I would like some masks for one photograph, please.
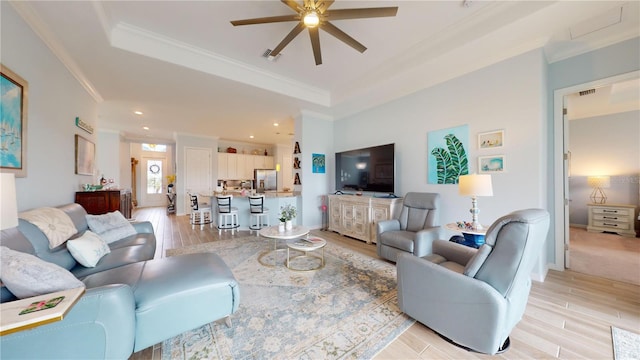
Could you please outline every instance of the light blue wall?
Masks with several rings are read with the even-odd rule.
[[[326,118],[314,113],[304,112],[296,119],[296,140],[300,144],[301,153],[292,155],[301,159],[301,170],[293,169],[294,173],[300,172],[302,186],[294,186],[296,191],[301,191],[301,200],[298,205],[301,210],[300,218],[296,222],[312,228],[322,228],[322,213],[321,208],[323,201],[333,181],[335,168],[332,136],[333,128],[333,122]],[[325,173],[313,173],[311,163],[313,154],[325,154]]]
[[[553,166],[556,161],[563,161],[554,158],[555,150],[553,146],[554,132],[554,91],[634,71],[640,70],[640,37],[632,39],[564,60],[550,64],[548,68],[548,89],[547,93],[548,109],[548,127],[549,149],[547,160],[550,167],[547,185],[549,189],[549,204],[553,203],[555,198],[563,196],[562,189],[554,189],[554,179],[564,175],[555,173]],[[555,209],[549,208],[552,215],[552,231],[558,226],[563,226],[563,224],[558,224],[554,221],[556,216]],[[548,246],[548,259],[555,259],[556,246]],[[557,241],[564,241],[564,239],[553,239]]]
[[[571,175],[569,179],[570,221],[572,225],[587,225],[588,211],[587,204],[591,202],[590,195],[593,190],[587,183],[587,177],[594,175],[607,175],[611,176],[609,188],[603,189],[607,197],[607,203],[640,205],[639,193],[640,155],[640,111],[631,111],[622,113],[599,116],[569,121],[569,148],[571,152]]]
[[[561,61],[556,62],[549,65],[549,102],[553,104],[553,91],[559,89],[568,87],[633,71],[640,69],[640,38],[635,38]]]
[[[334,152],[363,147],[392,143],[396,143],[396,194],[402,196],[409,191],[438,192],[443,198],[441,216],[441,224],[470,219],[470,199],[459,196],[456,185],[427,184],[427,166],[436,166],[428,163],[427,132],[468,124],[469,129],[469,143],[468,154],[471,172],[477,172],[478,156],[505,155],[506,172],[492,175],[494,196],[479,199],[480,221],[489,224],[497,218],[513,210],[531,207],[546,207],[546,187],[539,185],[546,180],[546,165],[543,160],[547,147],[546,126],[546,105],[544,100],[546,63],[540,50],[536,50],[485,68],[347,118],[336,121],[334,127]],[[477,133],[503,129],[505,133],[504,147],[496,149],[478,149]]]
[[[2,0],[0,4],[1,22],[1,63],[28,81],[28,100],[27,151],[27,177],[16,179],[17,202],[19,212],[25,210],[41,206],[53,206],[74,201],[76,191],[80,190],[80,183],[95,182],[95,177],[89,176],[75,175],[75,141],[74,134],[79,134],[95,143],[97,133],[89,134],[75,126],[75,118],[79,117],[85,122],[95,127],[97,116],[97,104],[88,94],[49,49],[22,19],[8,2]]]
[[[426,184],[426,133],[431,130],[466,124],[470,125],[472,143],[470,147],[472,171],[475,171],[475,160],[478,155],[488,155],[477,149],[477,143],[472,141],[478,132],[505,128],[505,147],[497,152],[505,153],[507,172],[493,176],[494,198],[479,198],[481,222],[490,221],[513,209],[533,206],[547,208],[554,218],[553,202],[556,192],[553,187],[554,171],[553,94],[554,90],[633,71],[640,68],[640,38],[635,38],[624,42],[551,64],[540,58],[541,52],[532,52],[516,57],[353,116],[336,122],[334,133],[335,152],[392,142],[397,143],[396,158],[397,190],[400,195],[409,191],[422,191],[439,192],[444,197],[442,223],[466,218],[467,199],[460,199],[454,186]],[[547,245],[546,258],[552,261],[555,255],[552,221],[551,238]]]

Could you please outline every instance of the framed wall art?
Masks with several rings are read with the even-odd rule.
[[[27,177],[27,121],[28,99],[28,82],[6,67],[0,64],[0,70],[1,74],[0,83],[2,116],[0,118],[0,168],[2,172],[7,172],[14,173],[16,177]]]
[[[325,165],[325,155],[323,154],[314,154],[316,153],[312,154],[312,172],[315,173],[324,173],[326,172]]]
[[[504,130],[495,130],[497,131],[486,132],[478,134],[478,147],[481,149],[499,148],[504,146]]]
[[[75,137],[75,173],[79,175],[94,175],[95,157],[95,144],[79,135],[76,134]]]
[[[478,165],[479,173],[497,173],[505,171],[505,155],[493,155],[491,156],[484,156],[478,157]]]
[[[468,124],[456,127],[428,132],[427,137],[428,158],[427,163],[427,184],[457,184],[459,176],[468,174],[468,143],[469,135]]]

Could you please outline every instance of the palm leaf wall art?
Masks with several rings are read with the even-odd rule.
[[[457,184],[460,175],[465,175],[469,173],[467,153],[465,149],[469,147],[464,144],[468,143],[468,125],[431,132],[428,135],[428,139],[431,157],[428,165],[432,165],[428,168],[428,183],[439,184]]]

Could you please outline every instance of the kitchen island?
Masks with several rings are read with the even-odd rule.
[[[211,203],[214,217],[214,223],[217,224],[216,195],[232,195],[232,206],[238,209],[239,230],[249,230],[249,223],[250,219],[248,195],[244,195],[239,191],[225,191],[227,192],[208,194],[200,193],[199,196]],[[266,209],[270,209],[268,217],[270,225],[277,225],[279,221],[281,207],[288,205],[292,205],[299,209],[300,207],[298,203],[299,196],[291,192],[284,192],[268,191],[264,193],[265,197],[264,205]],[[296,217],[292,220],[296,225]]]

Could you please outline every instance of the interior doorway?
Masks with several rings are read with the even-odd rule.
[[[607,87],[613,84],[628,82],[639,78],[640,71],[634,72],[558,90],[554,94],[554,120],[555,170],[554,188],[556,192],[554,205],[555,213],[555,223],[554,236],[556,240],[555,249],[555,263],[553,269],[560,270],[571,267],[571,236],[572,198],[570,186],[570,181],[572,174],[576,180],[576,169],[572,168],[572,159],[574,155],[571,151],[569,120],[566,108],[571,105],[567,103],[567,99],[581,92],[589,92],[595,89]],[[640,201],[640,193],[632,196],[639,196],[633,201]],[[587,234],[584,229],[581,234]],[[587,177],[583,176],[585,183]]]

